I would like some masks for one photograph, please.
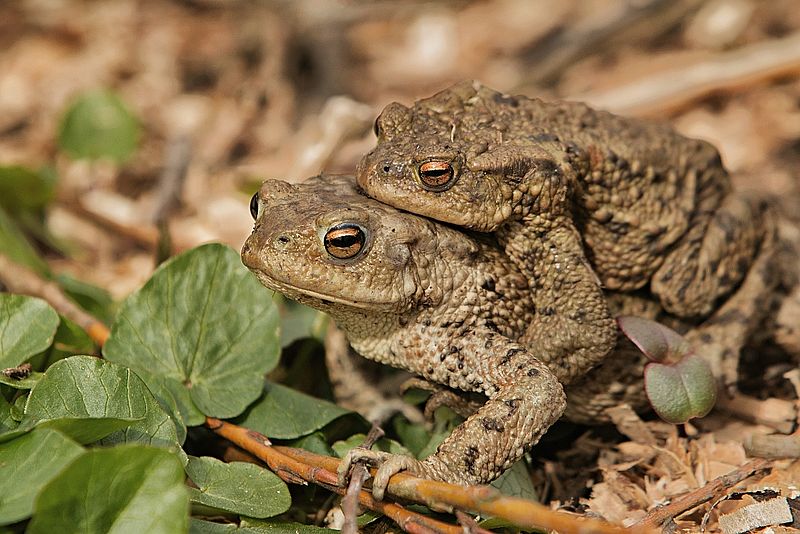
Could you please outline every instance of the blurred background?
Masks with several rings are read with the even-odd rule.
[[[214,239],[239,248],[253,224],[246,204],[262,178],[273,177],[296,181],[321,171],[352,172],[359,157],[373,146],[372,123],[382,107],[394,100],[407,104],[469,77],[499,90],[551,99],[575,99],[619,113],[668,120],[683,133],[715,142],[739,187],[786,195],[796,193],[800,163],[800,10],[795,0],[501,0],[432,2],[171,0],[20,0],[0,3],[0,198],[0,250],[34,267],[38,260],[30,252],[44,253],[52,270],[105,288],[117,299],[138,288],[154,269],[154,251],[160,244],[177,252]]]

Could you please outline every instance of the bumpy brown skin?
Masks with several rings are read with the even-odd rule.
[[[320,177],[296,186],[276,181],[266,181],[259,192],[259,218],[241,253],[244,262],[266,286],[331,315],[357,351],[367,358],[408,370],[430,382],[487,396],[488,400],[450,435],[431,456],[419,462],[409,457],[377,455],[376,460],[384,460],[372,485],[375,496],[380,499],[391,475],[405,468],[421,476],[457,483],[473,484],[491,481],[518,459],[564,411],[565,397],[561,384],[548,367],[517,340],[523,337],[534,312],[526,280],[491,243],[384,205],[356,193],[354,178]],[[334,258],[324,246],[325,234],[342,222],[357,225],[367,238],[360,252],[350,259]]]
[[[664,124],[623,118],[576,103],[547,103],[540,100],[502,94],[473,82],[462,82],[409,108],[395,102],[386,107],[376,122],[377,146],[358,163],[358,182],[370,196],[404,210],[485,232],[495,232],[507,253],[531,281],[538,306],[530,329],[541,334],[531,347],[565,382],[581,376],[603,358],[614,345],[615,331],[601,288],[627,292],[642,288],[657,297],[666,311],[697,323],[709,316],[742,282],[757,255],[772,257],[773,252],[762,245],[772,233],[764,202],[733,193],[717,151],[707,143],[682,137]],[[424,185],[421,167],[425,164],[450,165],[454,178],[434,191]],[[759,322],[758,313],[738,329],[744,334]]]

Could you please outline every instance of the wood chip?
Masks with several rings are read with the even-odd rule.
[[[604,410],[616,426],[620,433],[626,436],[636,443],[648,445],[656,445],[657,441],[654,435],[644,422],[638,416],[629,405],[624,404]]]
[[[793,522],[793,518],[786,498],[782,497],[772,499],[743,507],[732,513],[719,517],[719,525],[724,534],[740,534],[757,528]]]

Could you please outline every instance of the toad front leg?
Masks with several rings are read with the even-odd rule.
[[[363,449],[354,449],[349,452],[340,466],[339,474],[342,484],[353,462],[361,459],[380,464],[373,483],[373,495],[381,500],[389,480],[396,473],[405,470],[422,477],[458,484],[482,484],[493,480],[520,458],[563,413],[566,403],[563,388],[549,368],[524,347],[491,331],[482,329],[460,333],[430,332],[436,328],[423,326],[419,336],[428,342],[413,345],[412,335],[393,342],[392,351],[405,357],[408,369],[430,381],[445,384],[451,388],[485,394],[489,399],[481,408],[460,425],[440,445],[434,454],[420,461],[406,456],[377,453]]]
[[[584,376],[587,371],[602,361],[616,345],[617,328],[598,279],[585,254],[579,233],[566,214],[553,217],[542,217],[540,221],[510,224],[502,235],[505,241],[505,249],[528,279],[534,296],[536,311],[523,340],[553,371],[562,382],[569,383]]]

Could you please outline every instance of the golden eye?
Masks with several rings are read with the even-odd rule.
[[[350,259],[358,255],[364,248],[366,237],[364,230],[358,225],[351,223],[341,223],[329,229],[324,238],[324,245],[327,252],[332,256],[338,259]]]
[[[447,189],[452,185],[455,174],[451,164],[444,161],[431,161],[422,164],[419,168],[419,177],[423,187],[430,191],[443,191]]]

